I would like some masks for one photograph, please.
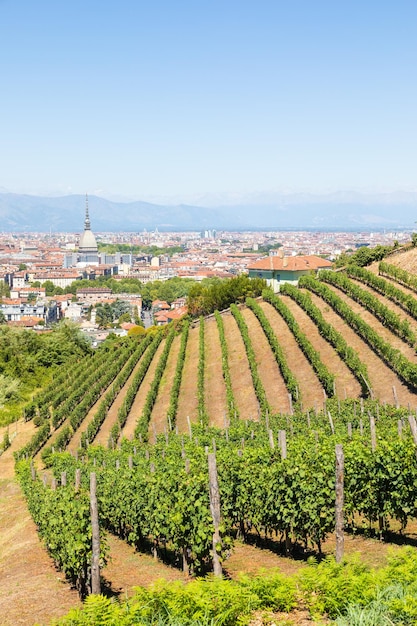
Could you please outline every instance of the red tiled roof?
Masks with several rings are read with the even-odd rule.
[[[278,256],[269,256],[252,263],[248,267],[249,270],[259,270],[300,271],[317,270],[331,267],[332,263],[329,261],[313,255],[307,255],[303,256],[282,257]]]

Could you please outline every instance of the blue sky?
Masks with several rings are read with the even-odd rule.
[[[197,194],[227,192],[239,194],[271,190],[316,191],[347,189],[388,190],[417,189],[417,5],[416,1],[228,0],[100,0],[0,0],[0,190],[33,193],[98,193],[104,196],[189,198]]]

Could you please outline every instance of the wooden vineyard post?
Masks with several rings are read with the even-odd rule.
[[[192,430],[190,418],[191,417],[187,416],[187,422],[189,433],[190,440],[192,440]]]
[[[272,429],[269,429],[268,433],[269,435],[269,444],[271,449],[274,450],[275,448],[274,437]]]
[[[402,421],[400,418],[397,422],[398,434],[399,439],[401,440],[402,438]]]
[[[373,452],[375,452],[377,446],[376,431],[375,420],[374,416],[370,413],[369,414],[370,425],[371,437],[371,447]]]
[[[336,553],[336,562],[339,563],[343,559],[344,549],[344,515],[343,511],[344,505],[344,459],[343,446],[340,444],[336,444],[336,483],[335,514]]]
[[[61,486],[64,487],[67,485],[67,475],[65,471],[64,470],[61,474]]]
[[[328,418],[332,434],[333,436],[335,433],[334,425],[333,421],[332,416],[330,412],[331,411],[327,411],[328,415]]]
[[[218,483],[217,467],[216,462],[216,457],[214,453],[208,453],[209,485],[210,508],[214,526],[213,541],[213,571],[215,576],[220,577],[222,576],[222,567],[217,547],[219,544],[221,547],[221,540],[219,528],[221,519],[220,506],[220,495]]]
[[[395,403],[396,408],[399,409],[400,407],[400,406],[396,389],[397,388],[393,385],[392,387],[393,395]]]
[[[81,472],[80,468],[77,468],[75,472],[75,489],[78,490],[80,489],[81,483]]]
[[[350,422],[348,422],[347,427],[348,438],[351,439],[352,439],[352,423]]]
[[[284,430],[280,430],[278,435],[281,454],[282,459],[286,459],[287,457],[287,452],[286,435],[286,431]]]
[[[91,594],[101,594],[100,575],[100,568],[99,564],[100,554],[100,542],[99,527],[98,510],[96,488],[96,473],[92,472],[90,475],[90,510],[92,530],[92,550],[91,573]]]

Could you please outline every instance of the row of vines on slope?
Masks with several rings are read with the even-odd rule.
[[[414,346],[417,342],[417,337],[410,327],[408,320],[403,319],[380,301],[377,296],[362,288],[352,281],[348,277],[345,273],[341,272],[322,271],[319,276],[320,280],[335,286],[341,290],[369,311],[380,321],[395,334],[407,342],[409,345]]]
[[[317,413],[270,417],[268,422],[234,422],[227,431],[195,425],[190,439],[171,432],[152,445],[138,441],[122,440],[120,451],[89,446],[83,459],[76,459],[67,453],[55,453],[52,457],[53,474],[59,481],[64,471],[69,484],[74,481],[76,469],[82,470],[81,494],[86,493],[90,471],[96,471],[101,528],[110,530],[144,551],[150,548],[161,557],[172,552],[178,565],[185,562],[198,574],[210,565],[213,532],[208,489],[207,448],[216,448],[222,517],[222,558],[226,558],[237,530],[243,538],[254,532],[280,542],[285,534],[305,548],[314,543],[320,551],[322,541],[334,530],[335,443],[343,443],[345,458],[345,522],[354,525],[358,515],[372,524],[381,518],[398,520],[404,528],[409,519],[417,519],[417,507],[413,485],[417,482],[416,446],[407,425],[407,411],[374,402],[358,403],[327,400],[325,409]],[[44,497],[53,499],[53,511],[61,511],[71,499],[77,499],[73,489],[59,487],[54,494],[39,480],[31,484],[29,463],[21,465],[28,486],[24,493],[32,500],[31,509],[36,520],[37,511],[44,511]],[[62,548],[61,566],[68,572],[84,571],[84,561],[76,559],[76,542],[69,541],[66,551]],[[280,447],[271,444],[271,432],[275,438],[289,420],[295,423],[294,435],[287,429],[287,451],[285,457]],[[85,535],[85,519],[75,511],[70,527],[73,534]],[[45,536],[50,549],[64,544],[61,537],[54,539],[54,524],[45,519],[48,530]],[[369,414],[373,415],[377,430],[376,446],[372,446]],[[332,412],[335,435],[331,434],[328,415]],[[57,532],[66,532],[57,526]]]
[[[284,320],[293,334],[299,346],[311,364],[327,395],[330,396],[334,395],[334,383],[335,379],[321,360],[320,355],[314,348],[306,336],[301,330],[297,322],[291,312],[282,299],[273,294],[270,290],[263,291],[263,299],[271,304]],[[253,300],[248,300],[247,303],[249,307],[253,309],[258,318],[261,322],[259,315],[262,311],[259,305],[253,306],[257,302]]]
[[[217,311],[214,312],[215,317],[219,334],[222,358],[222,369],[223,377],[225,382],[226,390],[227,411],[229,422],[237,418],[239,414],[233,391],[229,363],[228,348],[225,335],[223,320],[221,314]]]
[[[313,302],[309,294],[288,283],[281,286],[281,293],[290,297],[303,309],[316,325],[320,333],[332,346],[356,378],[361,386],[363,396],[369,395],[371,390],[366,364],[361,361],[356,351],[349,345],[341,334],[329,323],[325,320],[321,311]]]
[[[394,285],[390,282],[368,270],[354,266],[349,266],[346,271],[349,276],[362,282],[394,302],[412,316],[413,318],[417,319],[417,299]]]
[[[367,342],[378,355],[408,384],[417,390],[417,365],[411,362],[398,350],[394,348],[379,335],[370,325],[363,321],[360,315],[354,313],[350,307],[331,289],[326,285],[318,280],[310,276],[302,276],[299,282],[300,287],[305,287],[318,295],[331,306],[358,335]]]
[[[379,265],[379,273],[386,276],[407,287],[413,291],[417,292],[417,277],[413,274],[411,274],[405,270],[395,265],[390,264],[386,262],[381,262]]]
[[[264,416],[271,413],[271,408],[268,402],[264,387],[258,371],[255,352],[250,338],[247,325],[237,305],[232,304],[230,308],[231,312],[235,319],[240,331],[244,343],[255,392],[261,412]]]

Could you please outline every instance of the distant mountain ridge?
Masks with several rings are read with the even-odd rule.
[[[251,194],[245,198],[231,198],[226,201],[219,196],[217,206],[200,206],[184,204],[173,205],[156,204],[142,201],[126,202],[117,202],[93,195],[89,197],[90,217],[93,231],[117,231],[138,232],[144,229],[181,230],[222,229],[226,230],[257,229],[315,228],[320,229],[371,229],[383,228],[392,229],[413,228],[417,217],[417,193],[409,192],[394,194],[364,194],[349,192],[339,192],[323,195],[301,193],[293,194]],[[7,232],[79,232],[84,229],[85,196],[76,194],[56,197],[49,197],[8,193],[0,193],[0,231]]]

